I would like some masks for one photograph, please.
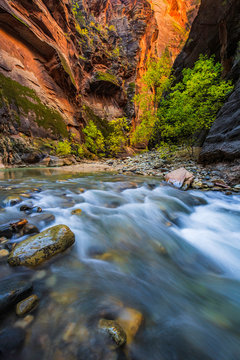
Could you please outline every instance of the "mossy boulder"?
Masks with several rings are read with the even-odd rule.
[[[49,259],[55,255],[62,252],[72,245],[75,241],[75,237],[72,231],[65,225],[57,225],[44,231],[21,242],[13,249],[9,256],[8,261],[10,265],[15,266],[19,265],[32,266],[36,266],[40,264]]]

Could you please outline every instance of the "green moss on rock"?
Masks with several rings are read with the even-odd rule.
[[[9,264],[13,266],[21,265],[28,266],[36,266],[40,264],[59,253],[63,252],[65,250],[73,244],[75,240],[75,237],[72,231],[65,225],[57,225],[46,230],[19,243],[11,252],[8,259]]]
[[[96,81],[104,81],[109,82],[117,86],[120,86],[119,82],[116,76],[107,72],[103,72],[99,71],[99,73],[98,71],[95,77]]]
[[[61,115],[55,110],[43,104],[37,95],[35,91],[25,86],[23,86],[17,82],[7,77],[0,73],[0,92],[1,104],[8,103],[10,107],[13,103],[18,109],[19,113],[23,113],[26,115],[32,112],[36,115],[36,121],[39,126],[47,129],[51,129],[54,134],[59,135],[63,137],[67,137],[68,133],[66,125]]]

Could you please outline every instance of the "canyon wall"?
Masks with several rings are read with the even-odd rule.
[[[198,15],[194,22],[186,44],[183,50],[176,60],[174,66],[177,78],[184,67],[191,67],[198,58],[200,54],[215,55],[216,60],[220,61],[223,66],[223,76],[228,79],[232,79],[235,85],[235,89],[220,111],[203,145],[202,152],[200,156],[200,160],[206,163],[240,158],[240,4],[239,0],[214,1],[210,0],[202,0]]]
[[[100,129],[104,129],[106,121],[125,116],[132,123],[135,118],[135,108],[132,100],[141,77],[146,70],[146,59],[158,56],[168,46],[173,60],[176,56],[183,44],[198,7],[197,0],[79,0],[32,0],[0,0],[0,154],[4,163],[14,164],[21,163],[27,152],[32,152],[34,147],[43,147],[46,152],[51,145],[38,139],[49,139],[58,140],[71,136],[78,142],[85,141],[81,130],[92,119]]]

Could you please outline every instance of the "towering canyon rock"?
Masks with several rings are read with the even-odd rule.
[[[215,55],[215,58],[222,63],[224,71],[223,76],[229,79],[232,79],[236,86],[234,91],[220,111],[210,131],[204,144],[200,158],[204,162],[214,162],[222,160],[232,160],[240,158],[240,4],[239,0],[214,1],[210,0],[202,0],[198,15],[194,22],[187,42],[183,50],[176,60],[174,66],[178,77],[181,71],[184,67],[191,67],[198,58],[201,53],[209,55]]]
[[[135,91],[135,86],[146,69],[146,58],[158,55],[168,46],[174,60],[183,43],[187,32],[196,12],[197,0],[61,0],[57,1],[51,0],[0,0],[0,152],[5,163],[16,163],[21,161],[26,151],[31,150],[35,139],[43,138],[60,139],[72,134],[77,141],[83,141],[81,129],[91,119],[100,127],[104,127],[105,122],[117,117],[126,116],[131,122],[134,117],[134,105],[132,101]]]

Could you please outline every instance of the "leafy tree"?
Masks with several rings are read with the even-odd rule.
[[[214,57],[209,58],[206,56],[201,55],[199,59],[195,64],[193,69],[184,69],[182,73],[183,77],[181,82],[172,87],[171,91],[166,97],[161,99],[160,105],[158,111],[158,119],[154,131],[153,138],[158,137],[159,141],[171,142],[177,144],[185,144],[193,146],[200,131],[209,129],[216,117],[217,113],[223,104],[227,96],[232,91],[233,87],[230,81],[226,81],[221,78],[222,68],[221,64],[214,61]]]
[[[158,60],[154,59],[148,60],[147,65],[147,71],[143,76],[141,80],[142,86],[139,94],[135,95],[134,100],[139,107],[140,119],[140,124],[136,128],[131,138],[132,145],[135,145],[139,143],[143,143],[147,144],[152,132],[155,122],[157,118],[157,111],[158,105],[164,91],[166,91],[170,86],[172,81],[171,72],[171,61],[168,49],[167,48],[162,55]]]
[[[109,134],[105,140],[105,146],[107,154],[113,156],[118,154],[126,144],[127,140],[127,132],[129,129],[126,118],[119,118],[112,120],[109,124]]]
[[[87,126],[85,127],[83,131],[85,135],[85,145],[88,150],[94,154],[102,156],[104,155],[104,138],[101,132],[97,127],[92,120],[91,120]]]

